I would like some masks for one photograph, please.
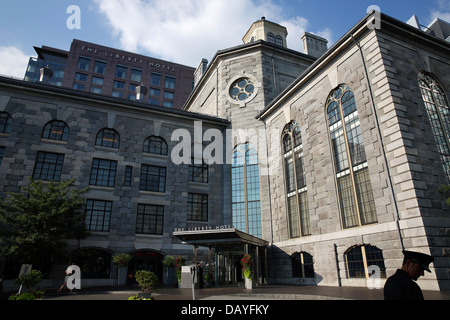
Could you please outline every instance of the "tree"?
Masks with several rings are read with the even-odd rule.
[[[439,192],[443,193],[446,197],[446,202],[449,207],[450,207],[450,185],[443,185],[439,188]]]
[[[86,192],[87,188],[80,190],[75,187],[75,179],[59,182],[44,182],[30,179],[30,185],[23,188],[24,193],[9,193],[7,197],[0,202],[0,252],[2,260],[15,259],[22,263],[33,263],[33,269],[47,270],[55,260],[65,256],[69,239],[81,240],[89,236],[84,224],[84,216],[79,209],[85,204],[81,196]]]

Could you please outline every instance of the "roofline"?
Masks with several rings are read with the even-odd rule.
[[[48,53],[56,56],[64,58],[68,58],[69,52],[69,51],[64,50],[46,46],[38,47],[34,46],[33,48],[34,48],[38,56],[38,58],[43,59],[44,59],[43,55],[44,53]]]
[[[143,112],[155,113],[159,115],[167,115],[190,120],[199,120],[225,127],[229,126],[229,121],[225,119],[196,113],[192,112],[149,105],[137,102],[129,101],[118,98],[105,96],[71,89],[33,82],[27,82],[22,80],[0,76],[0,88],[4,87],[6,88],[22,90],[25,89],[31,92],[48,93],[59,97],[79,100],[80,102],[103,103],[116,107],[132,109]]]
[[[354,38],[358,37],[363,33],[371,31],[366,27],[368,19],[377,13],[372,11],[361,20],[342,37],[324,54],[317,60],[298,78],[272,101],[264,110],[260,112],[256,119],[262,120],[281,104],[289,98],[289,93],[295,90],[322,69],[319,67],[325,64],[339,54],[338,48],[350,46],[354,43]],[[396,19],[385,14],[381,13],[381,22],[385,25],[382,25],[381,30],[385,27],[390,28],[403,29],[403,31],[414,35],[420,37],[436,46],[445,47],[450,50],[450,43],[428,34],[425,32]]]
[[[255,24],[262,22],[266,22],[279,28],[286,32],[286,35],[288,35],[288,31],[286,27],[274,22],[270,21],[271,20],[266,20],[265,17],[262,17],[261,19],[254,22],[245,34],[242,40],[244,40],[253,28]]]
[[[293,55],[314,61],[317,59],[312,56],[289,48],[281,47],[263,40],[259,40],[254,42],[240,45],[217,51],[212,60],[207,67],[207,68],[199,81],[191,93],[186,101],[185,105],[183,106],[182,110],[186,110],[186,108],[190,103],[194,96],[195,97],[200,87],[207,77],[206,75],[212,72],[214,66],[219,58],[230,54],[234,54],[241,51],[253,50],[259,47],[266,47],[275,50],[283,51],[292,55]]]
[[[106,45],[95,43],[78,39],[74,38],[72,41],[71,46],[75,43],[81,44],[85,44],[94,47],[99,47],[103,49],[120,52],[121,53],[129,55],[136,56],[147,59],[151,59],[153,60],[171,64],[182,68],[191,69],[192,69],[194,72],[196,68],[191,66],[182,64],[174,61],[166,60],[165,60],[151,56],[146,55],[139,53],[128,51],[116,48],[106,46]]]

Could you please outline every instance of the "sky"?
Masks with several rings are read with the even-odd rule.
[[[437,17],[450,22],[450,0],[315,0],[159,0],[16,0],[12,1],[0,0],[0,74],[14,77],[23,78],[30,57],[37,57],[33,46],[47,46],[69,51],[73,38],[190,66],[197,67],[203,58],[211,60],[217,51],[242,44],[242,38],[252,24],[263,16],[267,19],[287,27],[288,31],[287,46],[293,50],[303,51],[300,38],[305,30],[328,39],[330,46],[341,37],[359,21],[365,17],[368,6],[377,5],[383,13],[405,22],[413,15],[418,16],[420,23],[426,26]],[[72,10],[74,6],[78,7],[79,11]]]

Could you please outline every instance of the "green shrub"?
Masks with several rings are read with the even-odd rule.
[[[156,288],[158,282],[158,278],[153,272],[144,270],[140,270],[136,272],[135,277],[140,287],[143,292],[150,292],[155,288]]]
[[[32,271],[28,274],[22,274],[19,278],[14,281],[16,285],[22,285],[25,289],[30,289],[34,287],[42,280],[43,276],[42,272],[38,270],[30,270]]]
[[[23,293],[21,294],[16,294],[12,295],[7,299],[10,300],[36,300],[36,298],[34,294],[32,293]]]

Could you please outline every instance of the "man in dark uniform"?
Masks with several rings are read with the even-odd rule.
[[[387,280],[384,287],[384,296],[385,300],[424,300],[424,298],[421,289],[415,281],[420,277],[424,275],[424,270],[431,272],[428,265],[435,260],[433,257],[429,255],[421,253],[408,251],[403,251],[404,257],[402,268],[397,270],[395,274],[389,278]]]

